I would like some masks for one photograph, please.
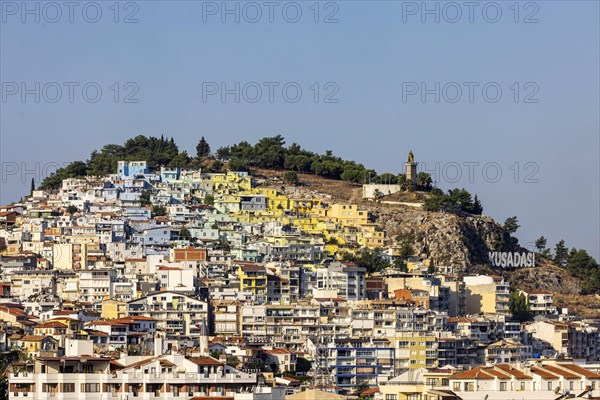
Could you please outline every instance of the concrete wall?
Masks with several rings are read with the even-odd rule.
[[[370,199],[374,197],[375,190],[377,190],[384,195],[393,194],[398,192],[401,190],[400,185],[378,184],[367,184],[363,186],[363,198],[367,198]]]

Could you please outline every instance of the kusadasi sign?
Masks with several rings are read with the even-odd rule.
[[[511,268],[528,267],[535,267],[535,253],[531,252],[489,252],[488,254],[490,262],[493,267]]]

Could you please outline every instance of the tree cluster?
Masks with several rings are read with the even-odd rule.
[[[565,243],[565,239],[557,242],[554,248],[554,254],[552,254],[551,249],[547,247],[547,239],[542,236],[535,241],[536,252],[544,258],[552,260],[558,265],[564,268],[573,276],[582,279],[582,284],[581,293],[585,294],[600,293],[600,266],[596,260],[588,254],[586,250],[573,248],[569,250]]]
[[[75,161],[64,167],[59,169],[44,179],[40,188],[45,190],[59,188],[63,179],[81,177],[89,175],[100,176],[112,174],[117,170],[118,161],[123,160],[135,161],[140,160],[147,161],[149,168],[157,168],[161,166],[180,167],[189,165],[192,160],[185,151],[180,152],[173,138],[167,139],[161,136],[160,138],[139,135],[126,141],[124,145],[108,144],[99,151],[94,150],[87,161]]]
[[[567,256],[566,265],[566,269],[571,275],[582,279],[582,284],[581,293],[584,294],[600,293],[600,267],[597,261],[593,257],[588,254],[586,250],[580,249],[572,248]]]
[[[354,161],[345,160],[333,154],[332,150],[328,150],[323,154],[318,154],[307,150],[295,143],[287,147],[283,135],[263,138],[253,145],[246,141],[229,146],[219,148],[215,154],[217,159],[229,162],[230,169],[235,170],[247,171],[251,168],[281,169],[301,173],[310,173],[327,178],[346,181],[354,183],[377,183],[396,184],[400,183],[402,177],[388,172],[379,175],[372,169],[368,169],[363,165]],[[422,173],[417,179],[417,183],[425,190],[431,189],[431,177],[426,173]]]
[[[509,310],[515,320],[522,322],[530,320],[532,317],[529,304],[527,299],[524,293],[520,293],[516,291],[511,291],[509,299]]]
[[[463,212],[476,215],[481,215],[483,211],[483,207],[477,196],[472,197],[468,191],[464,189],[452,189],[445,193],[441,190],[436,188],[431,191],[431,196],[425,200],[423,207],[426,211],[443,211],[451,213],[458,213]]]
[[[297,173],[310,173],[327,178],[357,183],[375,183],[400,184],[404,190],[416,190],[428,191],[432,189],[431,175],[421,171],[417,176],[416,185],[413,189],[411,182],[407,182],[404,174],[397,175],[387,172],[379,175],[372,169],[368,169],[363,165],[354,161],[345,160],[337,156],[330,150],[320,154],[306,150],[296,143],[286,147],[285,139],[280,135],[263,138],[253,145],[246,141],[236,144],[219,148],[213,155],[209,143],[202,136],[196,147],[196,156],[192,157],[185,151],[180,151],[173,138],[159,138],[139,135],[126,141],[123,145],[111,144],[106,145],[99,151],[94,150],[87,161],[76,161],[56,171],[45,179],[40,186],[41,189],[57,189],[64,179],[90,175],[97,176],[109,175],[116,171],[118,161],[123,160],[129,161],[146,160],[150,169],[155,169],[161,166],[176,167],[200,167],[205,159],[211,159],[212,163],[204,166],[208,172],[221,172],[224,166],[222,162],[228,162],[230,171],[247,171],[252,167],[272,169],[281,169]]]
[[[358,265],[367,269],[367,273],[380,272],[384,270],[389,267],[389,263],[384,259],[382,252],[380,248],[371,249],[366,247],[361,249],[358,253],[354,254],[349,253],[345,253],[342,258],[345,261],[349,262],[353,262]]]

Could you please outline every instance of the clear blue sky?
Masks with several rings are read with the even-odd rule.
[[[586,248],[596,257],[600,255],[599,30],[599,1],[559,1],[519,2],[517,16],[514,2],[479,3],[472,12],[459,1],[461,16],[446,3],[427,2],[429,9],[439,8],[439,23],[433,14],[423,14],[423,2],[361,1],[321,2],[316,24],[314,1],[274,2],[272,20],[264,3],[227,2],[229,8],[240,7],[239,22],[231,14],[223,14],[222,2],[180,1],[145,1],[120,4],[116,24],[113,2],[97,2],[103,14],[95,24],[96,6],[78,2],[69,21],[69,9],[59,3],[61,17],[46,3],[27,2],[29,8],[39,7],[39,15],[23,13],[21,2],[2,1],[0,52],[2,95],[0,120],[2,173],[0,203],[11,202],[28,192],[31,177],[53,169],[52,164],[86,158],[92,150],[108,143],[120,143],[137,134],[174,136],[179,146],[191,153],[202,134],[213,147],[278,134],[317,152],[330,149],[344,158],[356,160],[379,171],[400,172],[410,149],[427,169],[440,162],[441,188],[464,187],[480,196],[487,214],[499,221],[516,214],[522,226],[516,234],[524,245],[545,234],[551,246],[563,237],[570,246]],[[203,82],[225,82],[229,88],[255,81],[264,89],[258,102],[249,102],[256,94],[254,85],[248,85],[238,104],[230,94],[222,102],[219,94],[203,98]],[[94,81],[103,91],[97,103],[84,100],[81,87]],[[303,90],[297,103],[284,100],[281,87],[292,81]],[[440,103],[435,103],[435,94],[409,94],[423,82],[430,89],[440,82]],[[40,82],[40,103],[35,103],[35,93],[21,97],[21,83],[35,90],[35,82]],[[263,82],[277,82],[272,103]],[[137,86],[136,103],[125,103],[123,98]],[[71,104],[65,82],[77,82]],[[470,183],[468,162],[480,162]],[[466,82],[476,82],[471,103]],[[336,89],[337,104],[323,102]],[[463,177],[453,183],[457,164],[461,166]],[[52,81],[63,87],[61,96],[55,104],[56,89]],[[114,82],[120,82],[119,101],[114,100]],[[262,16],[253,24],[257,3],[261,8]],[[492,104],[497,86],[503,91],[500,99]],[[314,103],[314,81],[319,87],[318,102]],[[462,87],[462,96],[454,103],[457,85]],[[482,176],[482,167],[488,163],[487,181]],[[503,176],[493,183],[498,165]],[[293,24],[298,8],[303,12],[298,22]],[[515,162],[521,171],[515,184]],[[138,23],[122,23],[128,15]],[[91,85],[88,100],[96,96]],[[496,17],[498,3],[502,16]]]

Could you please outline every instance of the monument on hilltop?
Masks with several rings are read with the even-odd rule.
[[[417,173],[417,164],[414,160],[414,155],[412,151],[413,150],[410,150],[408,156],[408,161],[405,165],[406,169],[406,180],[412,183],[413,188],[416,187]]]

